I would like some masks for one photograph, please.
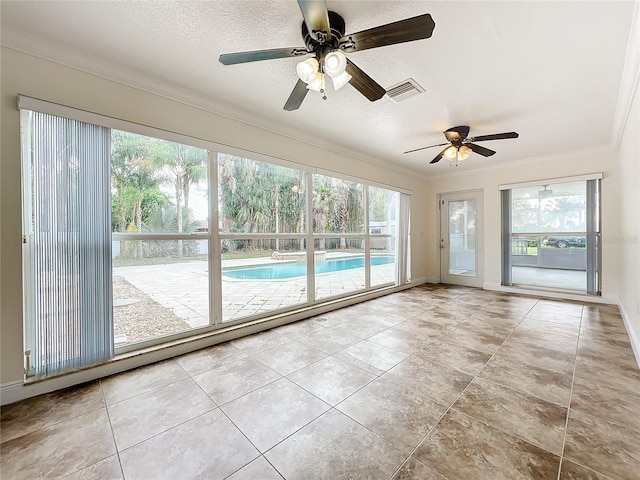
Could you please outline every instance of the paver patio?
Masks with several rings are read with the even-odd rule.
[[[115,267],[112,275],[121,277],[159,304],[172,310],[175,315],[185,320],[192,329],[209,325],[209,306],[208,261],[185,261],[185,262],[155,265]],[[307,302],[307,276],[294,277],[287,279],[250,280],[230,278],[222,274],[222,314],[224,322],[302,304]],[[363,289],[365,285],[364,276],[366,271],[363,267],[315,275],[315,295],[317,300],[335,296]],[[395,277],[395,263],[371,266],[371,284],[375,286],[393,282]],[[283,262],[267,258],[248,259],[223,261],[223,268],[257,265],[281,264]],[[346,256],[334,253],[326,258],[336,258]]]

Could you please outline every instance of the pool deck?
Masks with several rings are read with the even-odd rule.
[[[121,267],[114,267],[112,275],[121,277],[164,307],[170,308],[175,315],[185,320],[191,328],[203,327],[209,324],[209,308],[208,261],[190,261],[169,264]],[[307,276],[275,280],[261,280],[233,279],[222,276],[222,308],[223,322],[279,309],[307,302]],[[319,299],[340,295],[364,288],[364,267],[315,275],[315,297]],[[371,266],[371,285],[379,285],[393,281],[395,274],[395,263],[385,265]],[[228,260],[223,261],[223,268],[275,264],[283,264],[282,260],[263,258]],[[354,256],[353,254],[327,254],[327,260]]]

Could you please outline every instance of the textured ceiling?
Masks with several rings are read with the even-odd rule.
[[[302,16],[295,0],[260,1],[98,2],[1,1],[2,44],[196,104],[243,121],[355,157],[430,176],[610,145],[634,6],[634,1],[496,1],[449,2],[403,1],[327,1],[328,8],[344,16],[347,34],[429,12],[437,25],[430,39],[348,54],[350,59],[386,89],[410,77],[416,80],[426,92],[395,104],[387,95],[373,104],[349,85],[334,93],[330,88],[325,102],[317,92],[309,92],[299,111],[286,112],[282,108],[297,80],[294,57],[225,67],[217,61],[221,53],[283,47],[304,47],[300,32]],[[488,159],[475,154],[454,170],[445,162],[427,165],[439,151],[438,147],[403,156],[404,151],[445,141],[441,132],[454,125],[470,125],[472,136],[509,131],[519,131],[520,139],[485,142],[481,144],[498,152]]]

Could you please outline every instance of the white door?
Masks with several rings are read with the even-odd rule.
[[[482,228],[483,224],[482,209],[483,191],[477,190],[473,191],[443,194],[439,195],[440,220],[440,279],[442,283],[476,287],[483,287],[483,261]]]

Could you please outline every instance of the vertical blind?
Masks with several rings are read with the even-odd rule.
[[[30,352],[30,369],[27,374],[43,378],[103,362],[114,356],[111,261],[110,129],[42,113],[22,110],[25,228],[25,285],[28,291],[25,297],[25,342]]]

